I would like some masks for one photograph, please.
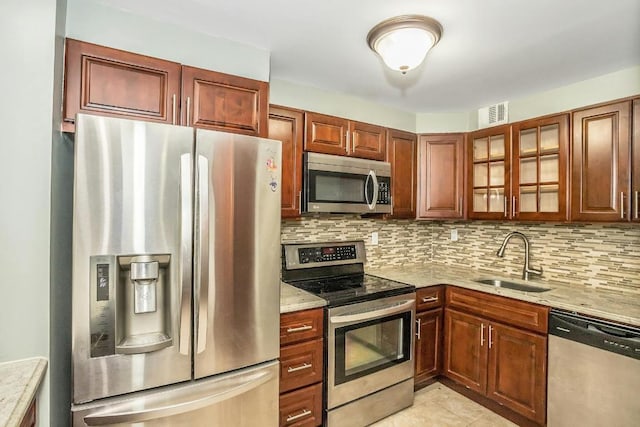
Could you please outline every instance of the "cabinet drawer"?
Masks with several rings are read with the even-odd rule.
[[[281,366],[280,367],[280,391],[281,393],[305,386],[322,380],[323,366],[323,339],[317,339],[311,341],[285,346],[281,348],[280,355]]]
[[[322,383],[318,383],[295,391],[280,395],[279,420],[279,424],[281,427],[285,426],[290,427],[313,427],[320,426],[322,422]]]
[[[447,307],[455,308],[469,313],[479,315],[486,318],[498,321],[541,333],[547,333],[548,327],[548,308],[543,306],[514,299],[456,287],[452,286],[448,286],[446,292],[446,301]]]
[[[282,314],[280,318],[280,346],[310,339],[322,338],[323,334],[323,308],[308,310]]]
[[[444,302],[444,297],[443,286],[434,286],[432,287],[421,288],[416,290],[416,312],[424,311],[429,309],[438,308],[442,306]]]

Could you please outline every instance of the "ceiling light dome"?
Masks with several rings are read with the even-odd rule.
[[[367,42],[370,48],[380,56],[389,68],[404,73],[417,67],[423,62],[428,52],[440,39],[442,32],[442,26],[432,18],[420,15],[404,15],[388,19],[380,23],[371,29],[367,37]]]

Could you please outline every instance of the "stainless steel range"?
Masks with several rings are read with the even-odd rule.
[[[415,290],[413,286],[364,274],[365,250],[363,241],[283,245],[283,281],[326,299],[328,303],[325,313],[325,374],[324,417],[328,427],[343,426],[363,427],[413,404],[413,341],[415,310]]]

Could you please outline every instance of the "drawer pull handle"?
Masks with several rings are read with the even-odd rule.
[[[312,412],[310,410],[304,409],[303,412],[300,413],[296,415],[288,415],[286,419],[286,423],[311,415]]]
[[[438,297],[436,296],[434,297],[426,297],[422,298],[422,303],[432,302],[436,302],[438,301]]]
[[[309,325],[304,325],[302,326],[293,328],[289,328],[287,329],[287,333],[301,332],[304,331],[311,330],[313,327]]]
[[[287,368],[287,372],[290,373],[307,369],[312,368],[313,365],[312,364],[304,363],[302,365],[295,367],[289,367]]]

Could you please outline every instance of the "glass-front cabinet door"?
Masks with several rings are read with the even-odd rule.
[[[512,190],[510,205],[510,213],[512,218],[526,220],[567,220],[567,177],[568,115],[559,115],[551,117],[515,123],[512,128],[513,135]]]
[[[510,193],[510,139],[511,135],[510,126],[506,125],[481,130],[471,133],[468,140],[469,178],[469,185],[468,204],[469,218],[478,219],[505,219],[509,218],[508,198]]]

